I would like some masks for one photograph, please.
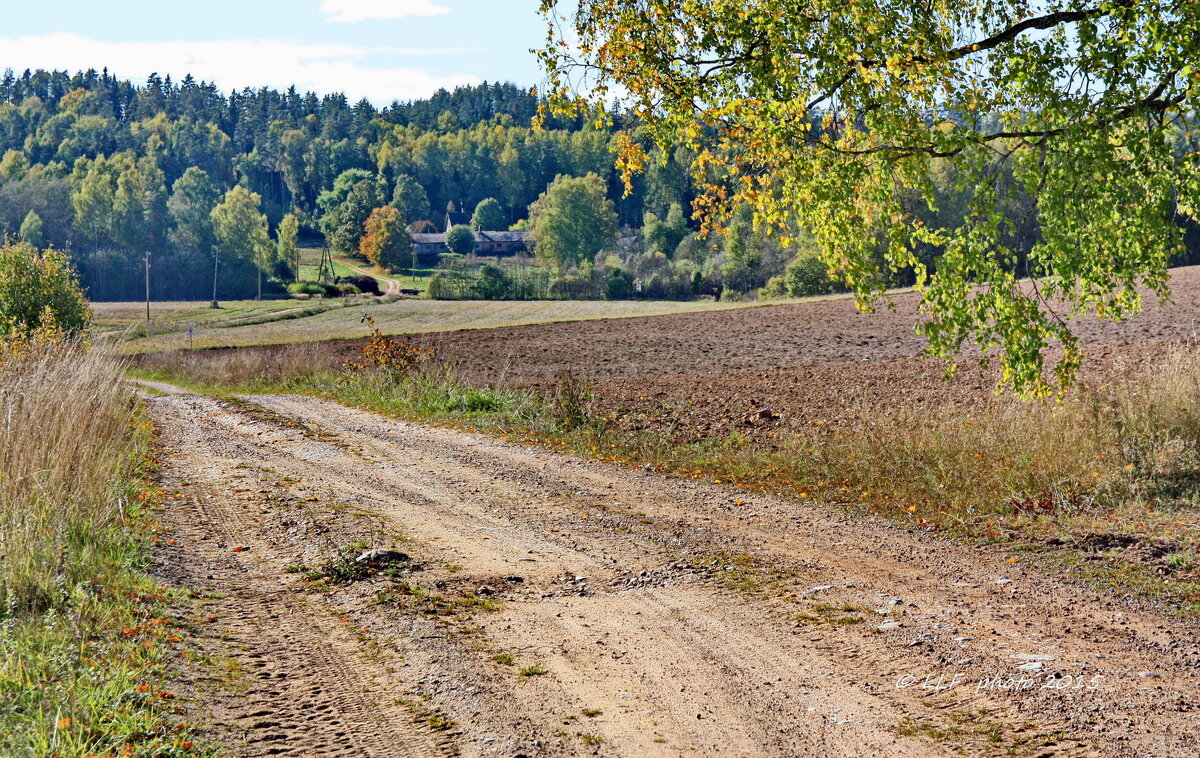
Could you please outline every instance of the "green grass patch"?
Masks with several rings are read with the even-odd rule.
[[[120,383],[120,365],[106,357],[67,346],[44,345],[29,358],[15,358],[0,349],[0,507],[5,517],[0,529],[0,602],[0,755],[81,758],[88,756],[163,756],[183,758],[208,754],[195,744],[194,729],[180,721],[177,695],[168,688],[180,655],[190,655],[168,613],[172,598],[147,576],[158,496],[148,483],[155,466],[150,426]]]

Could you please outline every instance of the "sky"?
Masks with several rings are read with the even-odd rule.
[[[354,101],[365,97],[378,105],[425,97],[440,88],[483,82],[510,81],[524,87],[538,85],[544,78],[530,49],[543,44],[546,31],[535,0],[208,0],[165,3],[160,0],[36,1],[6,3],[0,37],[0,69],[101,69],[141,84],[151,72],[177,80],[188,74],[215,83],[223,90],[268,86],[282,89],[294,84],[302,91],[343,92]]]

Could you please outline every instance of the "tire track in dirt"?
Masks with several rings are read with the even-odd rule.
[[[220,738],[228,756],[354,756],[422,758],[452,754],[452,746],[416,723],[412,713],[397,704],[388,671],[363,657],[360,643],[320,604],[283,586],[265,558],[274,546],[257,535],[247,506],[237,507],[231,480],[190,479],[199,459],[205,463],[203,420],[193,417],[180,424],[161,424],[164,445],[179,452],[167,459],[163,472],[164,486],[186,490],[188,494],[174,498],[164,520],[178,549],[160,549],[156,573],[165,580],[205,597],[197,611],[213,613],[198,643],[209,656],[233,660],[237,674],[230,689],[213,689],[206,693],[203,711],[220,726]],[[193,400],[169,387],[161,387],[176,404]],[[156,413],[167,397],[149,402]],[[249,446],[239,446],[238,453],[250,453]]]
[[[514,651],[522,661],[543,664],[557,681],[532,677],[515,693],[511,677],[492,693],[489,708],[513,708],[531,715],[538,738],[524,743],[547,754],[591,753],[603,744],[616,755],[672,755],[695,750],[714,755],[808,754],[819,745],[826,755],[858,755],[862,745],[897,755],[929,755],[927,746],[894,735],[871,715],[882,708],[871,697],[834,699],[819,712],[815,706],[801,711],[805,719],[779,719],[745,679],[769,676],[779,657],[792,659],[782,670],[789,677],[819,678],[832,663],[781,653],[777,646],[764,652],[761,631],[731,615],[705,613],[705,608],[721,608],[723,599],[704,586],[595,596],[582,581],[555,588],[558,577],[584,572],[591,582],[612,574],[611,559],[590,556],[538,535],[538,524],[516,526],[461,495],[467,479],[430,482],[426,458],[403,464],[412,476],[395,471],[389,460],[364,469],[354,455],[281,426],[267,432],[236,410],[203,398],[179,397],[161,400],[193,408],[182,416],[205,413],[215,436],[186,443],[210,466],[253,465],[278,475],[299,474],[359,508],[368,504],[353,493],[369,493],[375,507],[391,502],[393,519],[420,542],[447,546],[453,560],[467,562],[473,583],[497,579],[495,570],[539,564],[529,581],[550,599],[541,598],[485,620],[502,648]],[[605,712],[585,725],[605,742],[564,740],[556,721],[588,708]],[[439,701],[471,734],[472,718],[459,712],[471,704]],[[795,683],[773,674],[782,685],[767,692],[786,705]],[[631,639],[641,643],[635,656],[624,645]],[[233,522],[238,512],[229,509],[218,521]],[[322,460],[333,467],[313,470],[313,460]],[[412,511],[396,515],[397,502]],[[714,678],[713,671],[725,671],[731,676]],[[845,711],[857,717],[840,719]],[[479,742],[481,754],[489,743]]]
[[[952,750],[987,756],[1003,749],[1031,755],[1179,755],[1195,749],[1196,651],[1193,637],[1167,620],[1000,562],[998,557],[803,506],[552,455],[487,438],[405,424],[308,398],[258,396],[252,403],[319,433],[306,435],[284,424],[250,424],[238,409],[203,398],[171,397],[155,401],[165,426],[178,417],[199,420],[187,447],[208,464],[246,461],[387,520],[413,539],[412,549],[462,567],[457,581],[506,599],[504,610],[474,618],[481,634],[472,640],[426,642],[421,624],[375,608],[369,626],[406,639],[409,684],[459,723],[463,753],[661,755],[930,755]],[[1103,689],[1065,693],[896,688],[897,677],[951,670],[977,678],[1041,660],[1066,676],[1102,676]],[[545,667],[548,675],[517,679],[487,661],[496,650]],[[1142,665],[1155,677],[1137,678]]]

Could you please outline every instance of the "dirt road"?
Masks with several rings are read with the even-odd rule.
[[[183,393],[148,400],[168,452],[164,470],[172,544],[163,543],[161,574],[200,597],[186,612],[200,619],[192,644],[231,664],[232,682],[196,688],[231,755],[464,756],[849,756],[1014,755],[1180,756],[1200,754],[1200,648],[1193,630],[1165,616],[1089,590],[1001,555],[839,515],[829,510],[567,457],[484,437],[404,423],[310,398],[267,395],[236,404]],[[337,575],[337,551],[355,543],[406,552],[411,562],[341,585],[318,578]]]

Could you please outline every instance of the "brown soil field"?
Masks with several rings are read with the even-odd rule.
[[[837,423],[869,410],[895,405],[951,409],[993,402],[996,377],[982,374],[973,356],[964,359],[954,380],[945,380],[945,362],[921,359],[925,341],[915,332],[919,318],[916,294],[893,295],[876,313],[860,313],[849,298],[745,310],[614,321],[544,325],[485,332],[461,332],[424,338],[475,381],[538,386],[550,385],[566,370],[593,380],[598,400],[620,413],[628,425],[675,425],[686,431],[707,435],[760,428],[755,416],[765,408],[780,417],[768,427]],[[1155,355],[1168,344],[1194,338],[1200,311],[1200,266],[1175,270],[1173,299],[1161,305],[1151,302],[1145,312],[1125,323],[1080,318],[1073,325],[1088,351],[1087,373],[1108,374]]]
[[[415,335],[411,339],[436,347],[439,357],[458,366],[467,378],[478,383],[546,387],[567,370],[591,381],[599,403],[629,426],[664,425],[700,435],[756,432],[799,425],[840,423],[864,411],[893,405],[968,408],[994,401],[995,378],[981,373],[971,356],[965,359],[955,380],[944,381],[944,363],[920,358],[925,343],[915,330],[918,319],[916,294],[891,296],[876,314],[858,313],[851,299],[834,299],[737,310],[548,324]],[[1083,317],[1073,324],[1088,352],[1087,372],[1108,374],[1155,355],[1168,344],[1195,338],[1200,311],[1200,266],[1174,270],[1173,299],[1160,305],[1148,299],[1147,310],[1124,324]],[[302,351],[308,359],[335,366],[358,350],[363,340],[342,340],[301,346],[241,348],[248,355]],[[766,408],[779,418],[764,425],[751,418]],[[138,360],[152,366],[158,359],[148,356]],[[227,354],[223,351],[210,351],[213,358]]]

